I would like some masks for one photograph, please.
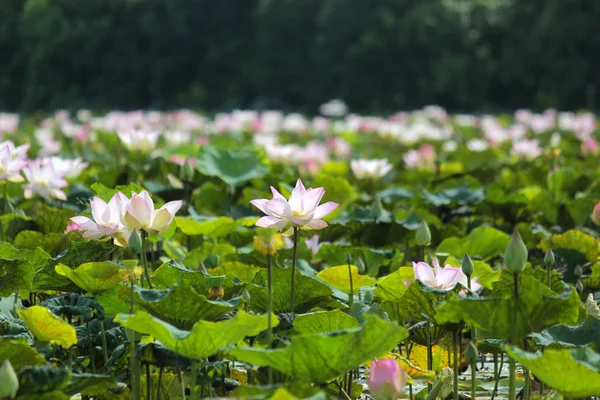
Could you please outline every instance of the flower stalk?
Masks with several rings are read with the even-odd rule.
[[[295,281],[296,271],[297,255],[298,239],[299,233],[297,227],[293,227],[293,245],[292,258],[291,281],[290,306],[290,313],[294,314],[295,296]]]

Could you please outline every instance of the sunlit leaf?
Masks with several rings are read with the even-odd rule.
[[[342,291],[347,294],[351,294],[350,287],[350,277],[348,269],[348,265],[341,265],[325,269],[317,274],[318,278],[324,281],[337,289]],[[357,266],[350,266],[352,277],[352,284],[353,294],[358,294],[361,287],[371,286],[378,282],[377,280],[368,276],[359,274]]]
[[[51,313],[49,309],[41,306],[33,306],[23,310],[18,310],[19,317],[24,321],[36,340],[43,342],[49,342],[65,348],[68,348],[77,343],[77,339],[75,329],[70,325]]]
[[[437,253],[447,253],[458,259],[462,259],[465,253],[474,258],[480,258],[484,260],[488,260],[503,253],[509,241],[509,235],[494,228],[484,226],[473,229],[469,235],[463,239],[455,238],[448,238],[444,239],[437,249]]]
[[[359,323],[355,318],[339,310],[332,310],[334,311],[319,312],[297,315],[294,321],[294,331],[303,334],[325,333],[358,327]]]
[[[63,264],[58,264],[55,268],[56,272],[60,275],[67,277],[83,290],[90,293],[97,293],[114,288],[123,280],[121,273],[121,267],[116,263],[108,262],[95,262],[82,264],[74,270]]]

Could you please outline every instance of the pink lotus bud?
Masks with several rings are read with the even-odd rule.
[[[581,151],[583,155],[587,156],[594,155],[598,154],[599,149],[600,150],[599,146],[597,142],[593,137],[589,137],[589,138],[585,140],[582,144]]]
[[[370,372],[368,380],[368,385],[372,395],[376,399],[386,400],[389,399],[395,399],[400,396],[407,382],[407,374],[398,364],[395,359],[379,359],[381,360],[376,360],[371,363]]]
[[[600,226],[600,201],[594,208],[592,213],[591,218],[594,224],[598,226]]]

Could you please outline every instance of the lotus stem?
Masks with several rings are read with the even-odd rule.
[[[86,322],[86,326],[88,337],[89,345],[90,361],[92,372],[94,375],[96,372],[95,359],[95,355],[94,353],[95,351],[93,343],[92,338],[89,322],[90,321]]]
[[[158,375],[157,392],[157,400],[161,400],[161,389],[163,372],[163,368],[162,365],[159,369]]]
[[[517,345],[517,327],[519,303],[519,291],[518,282],[519,274],[514,272],[513,277],[513,283],[514,281],[513,290],[514,306],[513,310],[512,321],[513,321],[511,333],[511,345]],[[516,360],[512,356],[509,360],[509,400],[515,400],[516,396]]]
[[[352,309],[354,301],[353,279],[352,274],[351,264],[349,263],[348,263],[348,267],[349,279],[350,286],[349,305],[350,309]]]
[[[146,250],[147,252],[147,233],[144,231],[142,231],[141,234],[142,245],[141,250],[141,259],[143,270],[144,276],[147,282],[148,286],[148,288],[152,289],[152,284],[150,279],[147,255]]]
[[[525,400],[529,400],[531,393],[531,382],[529,374],[529,370],[527,369],[523,366],[523,370],[525,377],[525,385],[524,389],[523,398]],[[524,346],[523,348],[526,352],[528,349],[528,344],[527,339],[526,337],[524,341]]]
[[[459,363],[459,350],[458,352],[459,345],[458,340],[459,342],[459,335],[457,330],[453,334],[452,347],[453,345],[453,365],[454,369],[453,380],[453,399],[458,400],[459,396],[458,389]]]
[[[194,359],[192,362],[191,368],[192,368],[191,374],[190,389],[191,387],[190,393],[190,397],[192,400],[196,400],[197,398],[197,391],[196,387],[197,377],[197,370],[198,368],[197,363]]]
[[[504,356],[505,355],[501,354],[499,369],[498,366],[498,358],[497,354],[494,354],[494,369],[495,373],[494,375],[495,379],[495,383],[494,388],[492,392],[491,400],[494,400],[495,396],[497,392],[502,369],[504,365]]]
[[[102,342],[103,357],[105,366],[108,362],[108,359],[107,342],[105,329],[103,320],[99,320],[101,332]]]
[[[476,363],[475,363],[471,365],[471,399],[474,400],[476,399]]]
[[[272,286],[272,274],[271,255],[268,253],[266,257],[267,261],[267,320],[268,324],[267,333],[267,348],[270,348],[272,344]],[[268,367],[268,384],[271,385],[273,384],[273,372],[271,367]]]
[[[186,399],[185,389],[185,385],[182,373],[181,368],[178,368],[177,371],[178,378],[179,382],[180,388],[181,399],[184,400]]]
[[[146,398],[147,400],[151,400],[151,383],[150,364],[148,363],[147,362],[145,366],[146,374]]]
[[[295,296],[295,279],[296,271],[297,253],[297,249],[299,232],[297,227],[293,227],[293,235],[294,237],[293,242],[292,265],[291,286],[290,309],[290,313],[294,314]]]
[[[427,365],[428,371],[432,371],[433,369],[433,363],[432,344],[431,333],[429,323],[427,326],[427,357]],[[431,392],[432,388],[432,384],[428,382],[428,392]]]

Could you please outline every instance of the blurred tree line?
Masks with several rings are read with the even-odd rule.
[[[83,107],[97,109],[199,107],[210,111],[240,107],[294,109],[314,113],[320,104],[333,97],[343,98],[355,111],[381,113],[436,103],[457,111],[497,111],[523,107],[572,109],[593,106],[600,89],[600,32],[594,24],[600,20],[600,0],[115,0],[0,0],[0,109],[25,111]]]

